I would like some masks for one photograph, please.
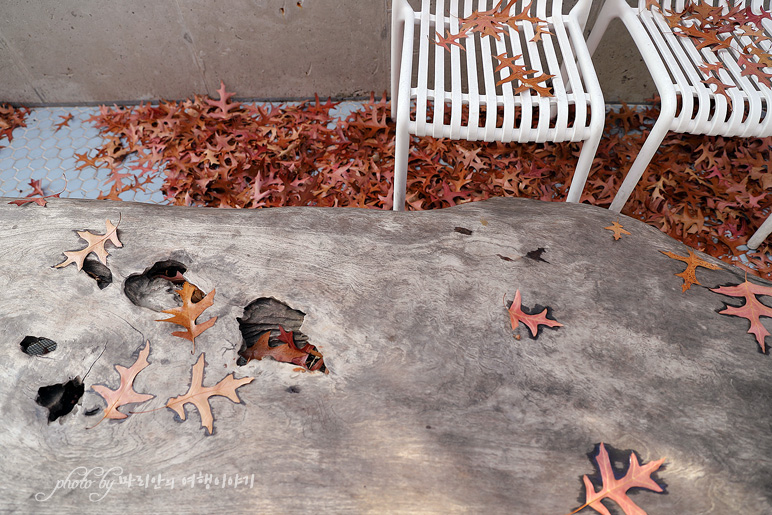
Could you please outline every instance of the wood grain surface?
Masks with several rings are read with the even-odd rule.
[[[439,211],[402,213],[352,209],[285,208],[255,211],[202,209],[77,200],[50,199],[47,207],[10,205],[0,201],[0,511],[16,513],[477,513],[566,514],[584,502],[582,475],[597,472],[588,455],[600,441],[619,450],[635,450],[644,463],[666,457],[657,479],[668,487],[666,495],[641,490],[631,496],[648,514],[701,513],[772,513],[772,360],[760,352],[745,319],[718,315],[724,304],[740,302],[698,286],[681,293],[682,264],[659,253],[660,249],[686,255],[688,248],[644,224],[596,207],[500,198]],[[274,298],[305,314],[300,330],[324,357],[329,374],[301,372],[296,366],[266,359],[236,366],[242,339],[237,318],[257,298]],[[214,303],[202,316],[219,320],[196,339],[196,353],[155,310],[133,304],[124,294],[124,280],[164,260],[175,260],[188,268],[184,276],[206,293],[216,288]],[[183,423],[163,404],[189,390],[191,366],[205,352],[205,387],[230,374],[256,379],[238,390],[241,405],[219,396],[211,399],[215,433],[208,437],[192,404]],[[103,233],[107,218],[117,225],[123,248],[107,246],[113,282],[103,289],[75,265],[55,270],[65,251],[84,247],[75,230]],[[151,342],[150,365],[137,375],[134,390],[156,396],[148,402],[121,408],[122,412],[157,410],[99,423],[105,403],[90,387],[98,383],[116,389],[120,378],[113,365],[132,366],[147,339]],[[48,423],[48,410],[34,402],[40,388],[79,377],[86,391],[70,414]],[[519,289],[525,307],[545,306],[564,327],[542,330],[535,340],[523,325],[513,332],[505,306]],[[721,270],[698,269],[697,278],[707,287],[743,282],[745,273],[701,254]],[[49,337],[58,347],[47,355],[26,355],[19,346],[26,336]],[[617,241],[604,228],[618,219],[631,234]],[[542,247],[541,261],[525,257]]]

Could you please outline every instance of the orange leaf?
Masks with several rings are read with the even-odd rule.
[[[193,302],[192,296],[199,289],[185,281],[181,290],[175,290],[181,297],[183,302],[183,306],[161,311],[164,313],[174,315],[170,318],[155,321],[169,322],[183,326],[187,330],[173,332],[172,335],[190,340],[193,344],[193,353],[195,350],[195,338],[207,329],[213,326],[217,319],[217,317],[212,318],[200,324],[196,324],[196,320],[205,310],[213,305],[213,300],[215,293],[215,288],[198,302]]]
[[[446,37],[443,37],[439,32],[435,31],[437,38],[434,42],[434,44],[443,48],[449,52],[452,46],[454,45],[458,47],[463,51],[465,51],[465,47],[459,42],[459,40],[467,37],[467,33],[463,32],[456,34],[450,34]]]
[[[107,403],[107,407],[104,411],[104,416],[94,427],[100,423],[104,418],[117,419],[124,419],[129,416],[117,410],[118,408],[127,404],[145,402],[155,397],[154,395],[137,393],[133,388],[133,382],[139,372],[149,365],[147,360],[150,350],[150,345],[148,340],[134,364],[128,369],[120,365],[115,365],[115,369],[119,373],[121,380],[120,385],[116,390],[112,390],[105,386],[101,385],[92,385],[92,389],[104,399]]]
[[[242,403],[236,391],[240,387],[253,381],[254,377],[247,377],[235,379],[233,372],[212,387],[203,387],[203,380],[205,364],[205,356],[202,352],[193,368],[190,388],[187,393],[170,399],[166,402],[166,407],[173,410],[179,416],[182,421],[186,420],[186,413],[184,405],[190,403],[194,405],[198,411],[201,419],[201,427],[205,427],[211,436],[213,430],[213,418],[209,398],[215,396],[223,396],[235,403]]]
[[[700,266],[706,268],[713,270],[718,270],[720,267],[703,260],[695,255],[690,249],[688,257],[678,255],[668,251],[659,251],[670,258],[682,261],[687,264],[687,268],[682,272],[674,275],[683,279],[682,292],[684,292],[690,288],[692,284],[701,285],[696,278],[696,268]]]
[[[58,123],[54,125],[55,127],[55,133],[57,132],[64,127],[69,127],[69,122],[73,119],[73,115],[71,113],[67,113],[69,114],[63,116],[59,116],[63,121]]]
[[[106,233],[103,235],[94,234],[88,231],[77,231],[78,236],[87,241],[88,245],[87,247],[78,251],[65,251],[66,260],[54,266],[54,268],[62,268],[67,266],[72,263],[76,263],[78,267],[78,271],[82,269],[84,261],[88,254],[95,253],[102,264],[107,265],[107,260],[108,252],[105,248],[105,244],[108,242],[112,243],[115,247],[123,247],[117,236],[117,226],[113,225],[110,220],[106,220]]]
[[[542,37],[542,35],[546,34],[550,35],[554,35],[553,33],[549,32],[548,27],[546,28],[541,25],[536,25],[535,28],[535,33],[534,37],[529,41],[532,42],[536,42],[541,41]]]
[[[540,314],[528,314],[523,312],[521,308],[521,295],[518,289],[511,305],[508,310],[513,331],[517,329],[519,323],[521,322],[527,326],[534,337],[537,335],[539,325],[544,325],[548,327],[561,327],[564,325],[554,320],[547,319],[548,309],[545,308]]]
[[[596,460],[601,475],[602,487],[600,491],[596,492],[594,487],[588,476],[584,475],[583,479],[586,490],[586,503],[579,508],[573,511],[570,515],[579,511],[588,506],[592,508],[603,515],[611,515],[608,510],[600,501],[606,498],[614,500],[622,509],[626,515],[645,515],[646,513],[629,498],[626,492],[631,488],[645,488],[657,492],[663,492],[662,488],[649,476],[659,469],[665,458],[640,466],[636,454],[630,453],[630,465],[626,474],[620,479],[616,479],[605,446],[601,442]]]
[[[711,289],[711,291],[724,295],[735,297],[743,297],[746,303],[740,307],[726,305],[725,309],[719,313],[731,316],[735,316],[745,318],[750,322],[750,327],[747,332],[749,334],[754,334],[759,345],[762,353],[766,353],[765,341],[765,337],[770,334],[760,321],[760,317],[763,316],[772,318],[772,309],[759,301],[755,295],[763,295],[772,296],[772,287],[753,284],[749,282],[746,277],[745,282],[738,285],[730,286],[724,286]]]
[[[618,222],[613,222],[612,226],[605,227],[603,228],[613,232],[614,240],[619,240],[623,234],[627,235],[631,235],[631,233],[624,229],[622,225]]]

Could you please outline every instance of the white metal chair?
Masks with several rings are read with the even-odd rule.
[[[394,0],[392,7],[392,49],[391,116],[396,122],[395,162],[393,210],[404,210],[410,135],[478,141],[527,142],[584,142],[566,201],[578,202],[603,130],[605,114],[603,97],[583,34],[592,0],[580,0],[567,16],[562,13],[562,0],[533,0],[528,6],[521,0],[512,1],[504,6],[494,0],[422,0],[421,10],[417,13],[403,0]],[[457,36],[460,32],[461,20],[477,13],[495,10],[515,14],[524,12],[530,15],[512,22],[504,34],[497,37],[478,32],[470,32],[447,50],[435,44],[439,35]],[[504,54],[533,73],[534,77],[554,75],[539,83],[540,88],[530,89],[511,77],[515,71],[502,65]],[[554,97],[544,90],[552,86]]]
[[[596,49],[611,20],[617,18],[623,22],[635,42],[654,81],[661,99],[661,111],[658,118],[611,204],[610,209],[619,212],[627,201],[668,131],[693,134],[751,137],[772,137],[772,90],[769,85],[746,71],[748,55],[741,59],[748,45],[757,43],[766,54],[772,53],[772,42],[755,37],[751,39],[745,30],[738,27],[717,36],[725,42],[718,45],[709,45],[698,39],[677,35],[663,14],[682,13],[685,7],[685,0],[662,0],[661,5],[652,7],[653,1],[640,0],[637,8],[627,4],[625,0],[606,0],[588,40],[588,47],[592,53]],[[724,7],[723,13],[728,13],[730,7],[751,8],[751,12],[758,14],[770,8],[770,0],[739,1],[728,5],[726,0],[700,0],[700,4]],[[772,218],[768,218],[746,244],[754,250],[772,231]],[[772,20],[762,18],[757,29],[772,38]],[[723,86],[702,82],[707,81],[719,81]],[[749,57],[758,65],[760,56]],[[693,25],[697,22],[685,21],[685,25]],[[726,94],[720,92],[726,86]]]

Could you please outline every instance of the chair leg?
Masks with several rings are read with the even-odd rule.
[[[581,201],[581,196],[592,165],[593,160],[602,135],[602,131],[598,131],[598,134],[583,142],[582,147],[566,200],[566,202],[572,202],[577,203]]]
[[[607,2],[600,11],[587,40],[587,45],[590,55],[593,55],[598,46],[610,23],[613,19],[619,17],[618,9],[611,4],[611,2]]]
[[[396,211],[403,211],[405,208],[406,186],[406,180],[409,152],[410,135],[407,126],[408,125],[398,118],[396,126],[394,165],[393,204],[392,209]]]
[[[772,231],[772,214],[770,214],[764,222],[748,241],[746,245],[751,250],[756,250],[764,241],[769,235]]]
[[[660,116],[655,124],[624,179],[609,208],[612,211],[620,212],[629,198],[667,133],[673,117]]]

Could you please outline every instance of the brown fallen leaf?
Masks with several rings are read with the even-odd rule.
[[[162,311],[164,313],[173,315],[171,318],[158,320],[157,321],[173,323],[184,327],[186,331],[176,331],[171,334],[186,339],[193,343],[193,349],[191,353],[195,353],[195,338],[207,329],[213,326],[218,317],[214,317],[200,324],[196,324],[196,320],[205,310],[213,305],[213,300],[215,293],[215,288],[199,301],[195,303],[192,298],[195,293],[200,290],[195,286],[186,281],[181,290],[175,290],[180,296],[183,302],[182,307],[177,307]]]
[[[252,360],[261,360],[265,357],[270,357],[279,362],[290,363],[300,366],[309,371],[321,371],[328,374],[329,372],[324,363],[323,357],[313,345],[307,343],[303,348],[298,348],[295,343],[292,331],[288,332],[281,326],[279,326],[280,332],[278,339],[282,344],[275,346],[271,346],[269,342],[271,331],[264,332],[253,345],[239,354],[246,359],[247,363]],[[312,359],[309,367],[309,356],[313,356],[318,359]]]
[[[29,194],[23,199],[19,199],[9,202],[9,204],[20,206],[30,203],[34,203],[42,207],[46,207],[47,203],[46,198],[58,198],[62,192],[56,194],[46,195],[41,187],[40,180],[31,179],[28,185],[33,188],[33,192]]]
[[[183,422],[187,419],[184,405],[190,403],[194,405],[198,411],[201,419],[201,427],[205,427],[211,436],[213,429],[213,418],[209,398],[215,396],[223,396],[235,403],[242,403],[236,391],[240,387],[253,381],[254,377],[246,377],[239,379],[235,379],[234,374],[230,374],[213,386],[204,388],[203,381],[205,364],[205,356],[202,352],[192,370],[191,384],[187,393],[167,400],[166,406],[177,414]]]
[[[632,488],[643,488],[662,493],[662,488],[650,477],[652,473],[658,470],[664,462],[664,458],[641,466],[635,454],[631,452],[627,473],[620,479],[616,478],[610,462],[608,454],[603,443],[601,442],[596,460],[601,475],[602,487],[600,491],[596,492],[594,487],[587,475],[583,476],[586,493],[586,503],[569,514],[571,515],[589,506],[603,515],[611,515],[608,510],[600,501],[607,498],[616,502],[626,515],[646,515],[646,512],[636,505],[627,495],[627,491]]]
[[[613,232],[614,240],[619,240],[623,234],[630,235],[631,233],[624,229],[622,225],[618,222],[613,222],[612,226],[605,227],[603,228]]]
[[[62,121],[54,125],[55,128],[54,133],[58,132],[60,130],[64,127],[69,127],[69,123],[73,118],[73,114],[71,113],[66,114],[68,115],[58,116],[63,119],[62,120]]]
[[[133,388],[133,383],[138,373],[149,365],[147,360],[150,350],[149,339],[143,348],[134,364],[129,368],[116,364],[114,367],[120,376],[120,385],[116,390],[112,390],[106,386],[102,385],[92,385],[92,389],[104,399],[107,403],[107,407],[104,411],[104,415],[100,421],[90,428],[96,427],[100,422],[106,418],[113,419],[124,419],[129,416],[117,410],[118,408],[127,404],[145,402],[155,397],[154,395],[137,393]]]
[[[540,314],[527,314],[522,311],[521,306],[521,295],[518,289],[511,305],[508,310],[513,331],[516,330],[520,322],[524,323],[529,329],[534,338],[537,334],[539,325],[544,325],[548,327],[562,327],[563,324],[547,318],[548,309],[545,308]]]
[[[88,245],[83,249],[76,251],[64,251],[64,255],[68,257],[66,260],[54,266],[54,268],[62,268],[67,266],[72,263],[76,263],[79,271],[82,269],[85,258],[91,253],[95,253],[102,264],[107,265],[107,260],[108,252],[105,248],[105,244],[109,242],[119,249],[123,244],[119,241],[117,233],[117,225],[113,225],[108,218],[106,221],[106,233],[103,235],[94,234],[88,231],[77,231],[78,236],[87,241]]]
[[[46,198],[59,198],[61,193],[59,193],[41,197],[28,197],[23,199],[19,199],[9,202],[9,204],[20,206],[30,203],[34,203],[42,207],[46,207],[47,203]]]
[[[687,264],[687,268],[683,272],[675,274],[677,277],[681,277],[684,281],[682,285],[682,293],[691,288],[690,287],[694,284],[701,285],[696,278],[696,268],[701,266],[713,270],[718,270],[720,267],[703,260],[695,255],[690,249],[688,257],[678,255],[668,251],[659,251],[669,257],[676,260],[682,261]]]
[[[30,109],[23,106],[16,108],[8,104],[0,103],[0,140],[7,138],[10,143],[13,138],[12,134],[15,129],[19,127],[26,127],[25,119],[30,114]],[[1,144],[0,148],[4,148]]]

